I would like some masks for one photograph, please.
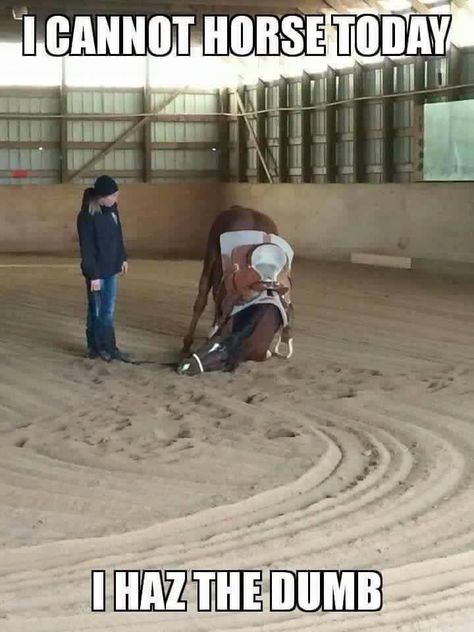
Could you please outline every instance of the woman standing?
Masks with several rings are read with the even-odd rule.
[[[114,318],[117,289],[117,277],[119,273],[127,274],[128,269],[127,256],[124,245],[121,224],[117,208],[118,186],[112,178],[103,174],[96,180],[93,188],[88,188],[84,192],[81,210],[77,219],[77,228],[79,237],[81,256],[81,268],[86,280],[88,306],[86,332],[89,358],[100,357],[107,362],[116,359],[126,362],[130,361],[128,354],[120,351],[116,346]]]

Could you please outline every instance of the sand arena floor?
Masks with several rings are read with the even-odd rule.
[[[474,283],[400,271],[325,264],[295,264],[295,357],[288,363],[274,359],[262,365],[244,365],[234,374],[210,374],[194,378],[179,377],[168,368],[155,365],[132,366],[84,359],[84,287],[75,261],[42,260],[53,267],[3,267],[7,264],[38,264],[38,258],[0,259],[0,631],[37,632],[196,630],[441,631],[474,629],[474,424]],[[90,614],[90,570],[102,569],[341,569],[374,568],[384,572],[384,610],[379,614],[201,613],[132,614]],[[200,263],[132,261],[129,276],[121,281],[117,315],[119,343],[140,358],[167,362],[175,358],[188,320],[200,269]],[[198,331],[204,336],[210,323],[208,311]]]

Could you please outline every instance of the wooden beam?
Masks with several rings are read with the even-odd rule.
[[[365,182],[365,177],[364,154],[363,139],[363,105],[361,101],[353,101],[353,182]],[[356,98],[363,96],[363,67],[355,61],[353,73],[353,96]]]
[[[331,183],[335,183],[337,179],[336,143],[336,107],[328,107],[326,110],[326,182]],[[336,72],[332,67],[328,66],[326,73],[326,99],[328,104],[332,103],[336,101]]]
[[[413,146],[412,148],[413,152],[412,160],[413,166],[412,177],[414,181],[421,181],[423,178],[423,141],[424,119],[424,105],[425,99],[424,95],[414,95],[414,122],[413,120],[414,133],[412,138]],[[416,57],[414,71],[414,90],[419,91],[425,89],[425,59],[422,57]]]
[[[151,143],[151,149],[156,150],[156,149],[171,150],[201,150],[218,151],[219,140],[215,141],[189,141],[167,142],[159,141]]]
[[[194,15],[202,9],[206,13],[216,12],[220,14],[227,13],[231,14],[236,13],[290,13],[300,7],[309,12],[319,11],[324,4],[323,0],[296,0],[292,3],[284,0],[188,0],[184,3],[172,1],[164,2],[145,1],[132,3],[125,0],[96,0],[92,2],[88,0],[69,0],[63,12],[68,14],[81,13],[98,13],[128,14],[132,13],[153,14],[157,13],[174,14],[184,13],[188,14],[192,6]],[[36,14],[43,19],[47,14],[57,12],[57,2],[52,1],[44,2],[37,2],[30,0],[28,4],[30,9],[35,9]],[[12,26],[17,26],[14,22]],[[18,26],[17,30],[21,30]]]
[[[469,14],[474,15],[474,5],[470,4],[469,0],[451,0],[454,5],[456,6],[456,8],[464,10],[469,13]]]
[[[191,141],[163,142],[159,141],[150,143],[150,149],[175,150],[217,150],[218,141]],[[23,141],[13,140],[11,141],[0,141],[0,148],[5,149],[36,149],[40,151],[47,149],[61,149],[61,141]],[[107,142],[69,141],[66,147],[70,150],[104,150],[111,144]],[[139,141],[124,141],[116,144],[114,149],[119,150],[139,150],[143,149],[143,144]]]
[[[340,0],[325,0],[325,4],[332,9],[338,13],[347,13],[349,10],[347,6]]]
[[[279,182],[288,182],[288,158],[288,111],[280,109],[278,116],[279,134],[278,151],[279,173]],[[285,77],[281,76],[279,80],[278,89],[278,100],[280,108],[286,108],[288,105],[288,84]]]
[[[248,158],[246,138],[246,123],[243,116],[237,116],[237,182],[247,182],[247,172]],[[234,94],[237,110],[238,112],[240,110],[239,106],[239,102],[243,102],[245,95],[245,88],[243,85],[238,87]]]
[[[68,129],[67,119],[61,118],[59,122],[60,152],[59,161],[60,159],[60,183],[65,183],[68,179],[68,147],[67,145]],[[60,113],[64,115],[68,112],[66,77],[66,69],[65,56],[61,60],[61,81],[59,101],[60,103]]]
[[[424,14],[430,13],[430,11],[429,7],[419,0],[411,0],[411,5],[413,10],[417,12],[417,13]]]
[[[230,178],[229,147],[230,135],[229,124],[230,122],[226,116],[221,116],[219,122],[219,166],[220,180],[223,182],[228,182]],[[230,110],[230,97],[228,88],[219,89],[219,97],[220,111],[227,114]]]
[[[61,150],[61,141],[25,141],[11,140],[5,141],[1,140],[0,143],[0,149],[36,149],[40,151],[46,149],[56,149]]]
[[[82,113],[60,115],[62,114],[26,113],[0,112],[0,120],[60,120],[63,118],[70,121],[128,121],[135,120],[144,116],[149,116],[151,121],[176,122],[217,122],[220,117],[216,114],[168,114],[160,113],[156,114],[150,113],[142,113],[137,115],[109,113],[84,114]],[[0,96],[5,96],[0,87]]]
[[[383,142],[383,153],[382,164],[383,182],[393,182],[394,168],[394,132],[393,99],[384,99],[382,102],[382,120]],[[383,69],[383,94],[393,94],[394,90],[394,71],[393,64],[389,58],[385,58]]]
[[[121,134],[103,150],[95,156],[71,176],[70,181],[71,181],[78,177],[88,170],[95,164],[115,149],[117,145],[143,126],[154,113],[150,113],[143,117],[137,122],[130,127]],[[186,87],[182,87],[171,95],[161,103],[156,112],[158,112],[166,107],[180,94],[185,91]]]
[[[301,170],[302,182],[308,183],[312,181],[312,141],[311,118],[311,110],[302,110],[301,115]],[[301,104],[302,108],[308,107],[312,105],[311,84],[311,78],[309,74],[304,72],[302,76],[301,85]]]
[[[383,14],[388,14],[392,12],[384,6],[379,0],[364,0],[365,4],[378,13]]]
[[[225,7],[229,7],[239,9],[240,6],[254,7],[255,12],[265,13],[270,9],[279,7],[287,13],[300,7],[307,11],[314,11],[315,7],[319,7],[325,3],[315,0],[295,0],[294,2],[282,0],[193,0],[186,0],[186,5],[191,6],[213,7],[219,10]]]
[[[447,59],[447,84],[452,86],[461,84],[461,52],[459,48],[452,43],[450,43]],[[461,95],[458,91],[451,96],[450,100],[458,100]]]
[[[107,148],[111,143],[106,141],[105,142],[97,141],[98,142],[84,141],[68,141],[68,149],[81,150],[102,150]],[[119,150],[142,150],[143,146],[142,142],[138,141],[122,141],[124,142],[117,143],[114,149]]]
[[[178,179],[189,177],[196,177],[196,179],[200,180],[204,178],[213,178],[218,180],[219,176],[219,172],[213,169],[203,170],[167,170],[164,169],[160,170],[152,170],[152,176],[154,179],[158,177],[174,177]]]
[[[143,144],[142,150],[143,172],[143,182],[147,183],[151,182],[152,162],[152,122],[148,118],[143,127],[143,136],[142,140]],[[150,85],[150,77],[149,58],[147,55],[145,63],[145,84],[143,88],[142,100],[144,112],[151,112],[152,108],[152,99]]]
[[[265,146],[266,126],[266,115],[262,113],[256,114],[256,143],[263,155]],[[260,79],[257,84],[256,93],[256,110],[259,111],[265,109],[265,83]],[[261,183],[269,180],[268,175],[266,172],[265,161],[259,160],[257,163],[257,182]]]
[[[26,169],[26,178],[50,178],[57,182],[59,177],[58,170],[30,170]],[[12,175],[15,169],[0,169],[0,178],[12,178],[16,182],[20,183],[25,179],[21,178],[17,178]]]

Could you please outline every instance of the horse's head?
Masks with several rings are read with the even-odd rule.
[[[210,371],[224,370],[228,369],[230,355],[228,346],[215,340],[211,340],[187,358],[181,361],[177,369],[178,374],[183,375],[191,376]]]
[[[260,304],[248,307],[237,314],[233,317],[232,333],[223,337],[218,333],[194,353],[182,361],[177,368],[178,374],[191,376],[210,371],[232,371],[244,360],[262,361],[272,356],[270,349],[275,335],[282,327],[282,317],[277,307],[272,304]],[[273,354],[282,357],[278,350],[278,344]],[[290,353],[292,350],[292,344],[290,340]]]

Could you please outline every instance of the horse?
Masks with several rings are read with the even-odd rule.
[[[221,245],[221,235],[237,231],[258,231],[278,237],[279,233],[276,223],[269,217],[263,213],[254,209],[238,206],[233,206],[217,215],[210,229],[202,269],[190,324],[183,341],[182,353],[184,357],[177,369],[179,374],[193,375],[207,371],[224,370],[234,370],[243,361],[263,361],[274,355],[281,358],[290,358],[293,352],[291,333],[294,317],[294,310],[291,301],[285,304],[285,319],[275,303],[251,303],[233,315],[226,314],[225,306],[228,295],[223,276]],[[214,316],[213,327],[206,343],[196,352],[190,355],[197,325],[207,305],[209,293],[211,289],[214,301]],[[282,342],[288,344],[289,352],[285,357],[279,351],[279,347]],[[275,350],[269,350],[277,332],[281,332]]]

